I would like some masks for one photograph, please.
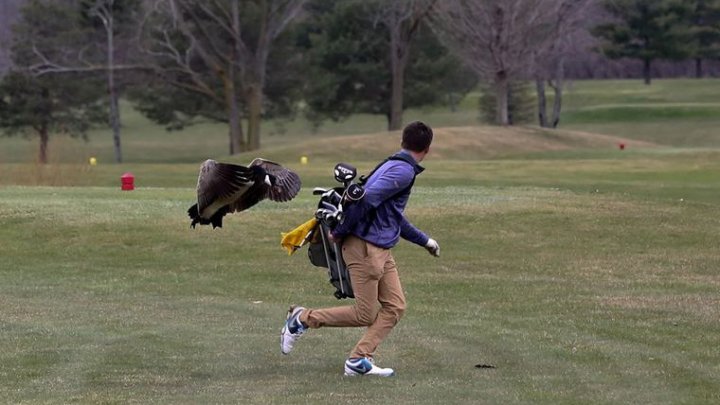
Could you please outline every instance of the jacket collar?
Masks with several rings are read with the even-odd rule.
[[[409,151],[405,149],[401,149],[401,150],[394,155],[394,156],[399,158],[403,160],[412,165],[416,175],[421,173],[426,169],[418,163],[413,157]]]

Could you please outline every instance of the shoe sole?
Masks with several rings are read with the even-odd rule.
[[[285,337],[287,330],[287,321],[291,318],[294,311],[297,307],[297,305],[291,305],[288,311],[288,313],[286,317],[286,322],[281,331],[281,353],[284,355],[289,355],[293,348],[290,348],[290,350],[286,352],[282,349],[285,345]]]
[[[393,377],[395,376],[395,372],[392,373],[387,375],[375,374],[367,374],[351,373],[353,374],[345,373],[344,376],[347,377],[363,377],[368,376],[387,377]]]
[[[350,370],[349,372],[347,368],[344,371],[344,376],[347,377],[360,377],[369,376],[386,377],[390,377],[395,376],[395,374],[394,370],[389,374],[384,375],[382,374],[372,373],[368,372],[363,374],[355,371]]]

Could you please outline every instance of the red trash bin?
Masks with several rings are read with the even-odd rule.
[[[134,177],[132,173],[128,172],[125,172],[121,177],[121,190],[129,191],[130,190],[134,190]]]

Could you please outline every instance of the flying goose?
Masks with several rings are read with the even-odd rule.
[[[207,225],[212,224],[213,228],[222,227],[222,219],[226,214],[246,210],[266,198],[278,202],[286,202],[295,197],[301,188],[301,181],[298,175],[277,163],[256,157],[247,167],[239,165],[218,162],[211,159],[206,160],[200,167],[197,186],[197,203],[188,209],[188,214],[192,221],[190,226],[194,228],[196,224]]]

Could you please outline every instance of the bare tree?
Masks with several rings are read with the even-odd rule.
[[[390,43],[390,57],[392,76],[392,85],[389,124],[388,130],[395,130],[400,129],[402,125],[404,80],[410,52],[410,45],[422,21],[428,14],[437,0],[389,0],[374,3],[376,23],[382,24],[389,31]]]
[[[118,52],[117,39],[118,26],[114,9],[116,0],[94,0],[86,3],[89,7],[87,11],[89,16],[96,18],[103,24],[103,40],[96,40],[97,31],[89,27],[82,27],[72,34],[71,39],[64,42],[57,43],[58,47],[32,42],[31,48],[34,55],[32,63],[24,67],[35,76],[81,73],[104,73],[106,77],[109,97],[109,120],[113,134],[114,153],[116,164],[123,161],[121,142],[121,128],[119,104],[119,96],[116,81],[116,71],[142,69],[143,65],[135,63],[117,63],[116,56]]]
[[[510,80],[524,78],[530,74],[539,50],[545,46],[553,30],[553,25],[549,23],[557,15],[561,0],[448,0],[437,3],[431,16],[433,27],[447,46],[452,49],[483,79],[493,84],[496,95],[496,124],[508,125],[508,85]]]
[[[153,58],[156,71],[171,85],[209,97],[225,106],[225,113],[229,123],[230,153],[235,154],[247,150],[254,150],[260,148],[260,126],[262,118],[267,65],[272,43],[288,26],[291,22],[302,15],[302,8],[307,0],[212,0],[201,2],[190,0],[154,0],[152,9],[144,24],[145,38],[143,50]],[[244,138],[241,121],[241,99],[247,109],[248,129],[247,142]],[[253,22],[243,25],[242,10],[253,15]]]
[[[20,16],[20,9],[25,0],[5,0],[0,2],[0,78],[11,68],[10,48],[12,33],[11,28]]]
[[[539,126],[544,127],[550,127],[555,128],[559,124],[565,76],[565,60],[574,50],[582,33],[588,31],[584,23],[596,0],[560,0],[557,9],[557,13],[554,17],[553,28],[544,46],[537,49],[535,69],[535,77],[537,93]],[[547,117],[545,87],[546,82],[553,89],[554,95],[552,116],[549,123]]]
[[[115,30],[113,7],[115,0],[96,0],[90,11],[92,15],[98,18],[102,21],[106,36],[107,74],[108,92],[110,100],[109,120],[113,133],[113,139],[115,158],[116,163],[122,163],[121,132],[121,128],[119,108],[119,99],[115,81],[115,53],[116,51],[114,43],[115,35],[114,28]]]

